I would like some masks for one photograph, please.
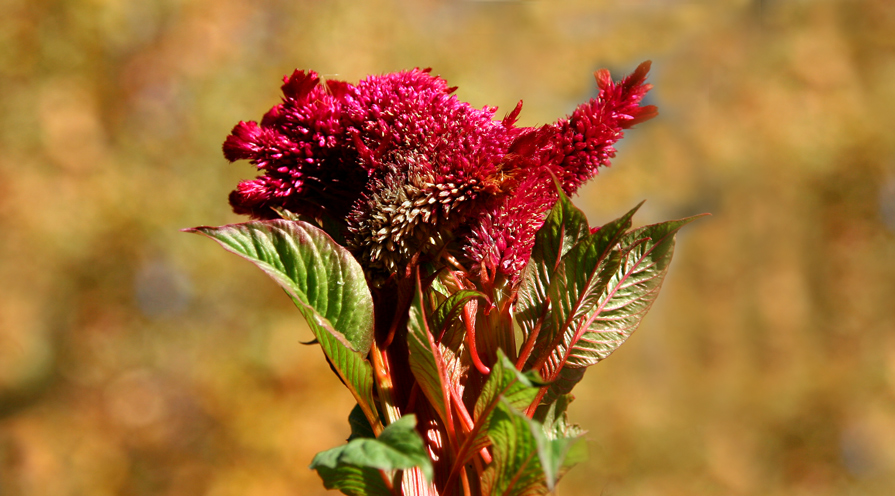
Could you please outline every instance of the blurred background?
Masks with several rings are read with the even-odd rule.
[[[226,164],[219,148],[236,121],[257,119],[278,100],[282,76],[302,67],[353,83],[366,75],[422,66],[446,78],[463,101],[500,107],[500,117],[523,98],[522,126],[552,122],[595,94],[592,71],[607,66],[617,78],[652,58],[650,101],[661,116],[628,132],[615,161],[576,198],[593,224],[605,223],[646,198],[641,224],[704,212],[714,215],[684,229],[663,293],[639,331],[612,358],[588,371],[570,416],[588,431],[591,459],[568,474],[558,495],[883,495],[895,488],[895,34],[895,3],[885,0],[368,1],[232,0],[1,0],[0,10],[0,495],[262,495],[325,494],[317,475],[306,468],[315,453],[345,441],[352,398],[331,373],[318,348],[299,344],[312,336],[286,296],[259,271],[206,239],[178,232],[182,228],[240,221],[229,209],[226,196],[239,180],[255,176],[249,163]]]

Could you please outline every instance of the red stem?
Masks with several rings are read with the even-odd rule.
[[[471,496],[471,491],[467,472],[464,466],[461,473],[461,480],[464,492],[464,496]]]
[[[520,352],[519,358],[517,359],[516,366],[517,370],[521,371],[532,352],[541,328],[543,320],[541,319],[527,338]]]
[[[479,355],[476,347],[475,328],[475,317],[477,309],[477,302],[474,298],[464,305],[464,321],[467,332],[466,336],[468,345],[473,363],[477,370],[486,377],[490,373],[490,369],[483,363]]]
[[[392,479],[388,477],[384,471],[383,470],[379,470],[380,475],[382,478],[386,486],[390,493],[394,493],[394,485]]]

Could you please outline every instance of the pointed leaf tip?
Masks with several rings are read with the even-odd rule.
[[[572,466],[586,458],[586,447],[579,436],[563,437],[552,439],[547,437],[540,423],[529,418],[515,409],[506,401],[502,399],[491,418],[489,433],[493,443],[494,459],[483,475],[482,484],[486,494],[511,494],[516,495],[543,494],[554,489],[561,476]]]
[[[253,263],[277,282],[289,295],[304,316],[333,367],[355,397],[372,425],[381,427],[372,392],[373,382],[372,368],[366,357],[372,344],[373,334],[373,302],[362,268],[350,253],[322,230],[303,221],[269,220],[213,227],[197,227],[188,231],[202,234],[214,240],[227,250]]]
[[[344,485],[350,484],[354,494],[381,494],[374,492],[362,492],[366,490],[381,490],[384,486],[378,471],[404,470],[418,467],[429,482],[434,478],[434,469],[423,441],[416,429],[416,418],[412,413],[397,420],[385,428],[377,438],[360,437],[353,439],[346,444],[317,454],[309,467],[318,471],[327,489],[340,489],[345,491]]]
[[[339,339],[346,342],[355,352],[367,353],[372,343],[373,325],[373,303],[363,270],[351,254],[322,230],[305,221],[279,220],[258,221],[214,227],[200,226],[186,231],[202,234],[216,241],[229,251],[255,264],[275,280],[293,297],[300,301],[317,315],[308,321],[323,319]]]

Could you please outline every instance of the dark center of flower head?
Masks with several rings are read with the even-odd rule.
[[[495,271],[511,279],[517,276],[528,259],[535,234],[556,197],[552,179],[556,177],[569,195],[615,155],[614,143],[623,136],[623,130],[655,115],[655,108],[638,104],[651,85],[644,84],[650,63],[644,63],[630,76],[615,84],[604,70],[595,74],[601,94],[554,124],[537,128],[514,127],[522,103],[502,121],[494,120],[495,108],[476,109],[455,97],[443,79],[418,70],[369,77],[356,85],[334,80],[322,86],[316,73],[300,71],[285,79],[283,102],[270,110],[261,122],[239,122],[223,146],[228,160],[248,159],[265,173],[254,180],[241,182],[230,198],[235,212],[259,218],[274,218],[276,208],[317,217],[324,215],[339,224],[348,246],[364,266],[372,283],[408,275],[413,264],[431,259],[447,249],[474,272]]]
[[[457,230],[469,220],[477,218],[477,213],[493,203],[493,199],[501,193],[500,177],[481,177],[452,174],[441,175],[425,155],[411,153],[395,156],[383,176],[372,179],[367,191],[356,204],[348,220],[348,245],[361,260],[363,265],[373,271],[380,271],[380,277],[407,272],[413,259],[433,256],[455,238]]]

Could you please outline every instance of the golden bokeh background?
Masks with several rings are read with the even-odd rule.
[[[629,132],[612,167],[603,171],[575,200],[598,225],[646,198],[641,223],[706,212],[714,215],[684,229],[663,293],[642,327],[619,352],[587,373],[571,416],[588,431],[591,459],[571,472],[557,490],[559,495],[889,495],[895,487],[895,39],[895,3],[888,0],[659,0],[405,1],[217,0],[2,0],[0,9],[0,495],[325,495],[317,475],[306,468],[313,455],[345,440],[352,399],[330,372],[317,347],[300,345],[311,335],[286,296],[257,269],[181,228],[238,221],[225,199],[238,180],[254,176],[249,163],[226,164],[219,147],[236,121],[256,119],[279,99],[280,77],[302,67],[345,81],[416,66],[431,67],[476,106],[499,105],[501,116],[524,98],[523,126],[552,122],[595,94],[591,72],[605,66],[619,77],[647,58],[654,60],[649,101],[660,106],[660,117]]]

